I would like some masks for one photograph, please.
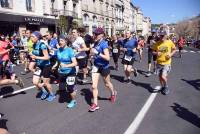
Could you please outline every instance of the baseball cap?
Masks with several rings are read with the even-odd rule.
[[[59,39],[61,39],[65,40],[65,37],[62,33],[59,37]]]
[[[41,38],[41,35],[39,31],[34,31],[32,34],[38,38],[38,39]]]
[[[104,34],[104,29],[99,27],[100,28],[96,28],[94,32],[94,34],[99,35],[100,34]]]

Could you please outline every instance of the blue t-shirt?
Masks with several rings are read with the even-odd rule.
[[[13,40],[12,43],[14,46],[17,46],[17,41],[15,40]]]
[[[58,42],[57,39],[53,38],[52,38],[49,43],[50,51],[50,55],[51,57],[55,56],[55,51],[52,49],[56,49],[57,47]]]
[[[61,63],[67,64],[71,64],[72,63],[72,59],[75,58],[75,54],[72,48],[59,48],[56,52],[57,60]],[[59,73],[66,74],[74,74],[76,71],[75,67],[62,67],[61,69],[61,66],[58,70]]]
[[[49,43],[49,46],[52,48],[56,48],[56,46],[58,43],[57,39],[53,38],[52,38]]]
[[[43,43],[39,41],[37,43],[33,45],[33,49],[32,54],[36,56],[43,56],[43,50],[47,50],[47,46]],[[37,66],[42,67],[49,65],[50,65],[50,60],[44,60],[36,59],[36,62]]]
[[[99,67],[105,67],[103,68],[109,67],[109,61],[106,60],[101,57],[101,56],[98,55],[94,57],[94,65],[98,66]],[[94,48],[100,53],[104,54],[104,49],[107,49],[108,47],[108,42],[104,40],[99,41],[101,42],[97,42],[94,44]]]
[[[133,38],[129,40],[125,39],[123,42],[123,48],[126,48],[127,50],[125,53],[125,55],[130,56],[135,56],[136,52],[131,51],[135,48],[137,48],[138,44],[137,40]]]

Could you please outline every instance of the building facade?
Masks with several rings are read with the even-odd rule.
[[[0,5],[0,29],[1,33],[6,35],[8,34],[12,35],[14,33],[21,33],[22,30],[24,30],[28,29],[33,31],[36,30],[41,31],[41,33],[45,33],[46,31],[50,31],[54,32],[58,30],[63,30],[60,27],[61,24],[59,21],[60,16],[65,16],[65,20],[61,23],[66,22],[68,24],[64,26],[69,29],[71,22],[75,17],[78,21],[80,17],[81,19],[81,2],[78,0],[1,0]]]
[[[55,21],[53,16],[46,16],[43,14],[51,12],[50,11],[50,9],[48,8],[50,5],[50,1],[48,0],[41,0],[36,2],[36,0],[1,0],[0,7],[0,29],[1,33],[6,35],[16,33],[20,33],[20,31],[28,29],[33,30],[45,31],[49,30],[53,30],[55,27]]]
[[[106,34],[110,36],[111,35],[114,33],[115,33],[115,26],[114,28],[115,16],[114,18],[115,14],[114,10],[115,4],[115,0],[83,0],[82,3],[82,16],[83,24],[89,34],[93,34],[92,33],[97,27],[101,27],[105,29]]]

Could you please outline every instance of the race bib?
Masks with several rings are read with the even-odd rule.
[[[92,73],[97,73],[99,68],[95,66],[92,66]]]
[[[125,55],[124,59],[127,61],[131,61],[132,60],[132,56],[129,56]]]
[[[75,85],[75,83],[76,79],[75,76],[68,76],[66,80],[67,85]]]
[[[113,53],[118,53],[118,49],[114,48],[116,49],[113,49]]]
[[[50,55],[54,55],[54,50],[50,50]]]
[[[40,68],[37,68],[35,72],[34,71],[34,75],[39,76],[40,76],[42,71],[41,70]]]

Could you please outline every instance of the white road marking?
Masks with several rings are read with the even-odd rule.
[[[192,53],[196,53],[194,51],[190,51]]]
[[[124,133],[125,134],[134,134],[139,126],[143,119],[150,107],[157,95],[157,93],[152,93],[149,97],[148,99],[140,111],[137,115],[133,122],[132,122],[128,128]]]
[[[15,94],[28,90],[35,88],[35,86],[32,86],[25,88],[15,91],[14,92],[3,95],[0,96],[0,99],[6,96]]]

